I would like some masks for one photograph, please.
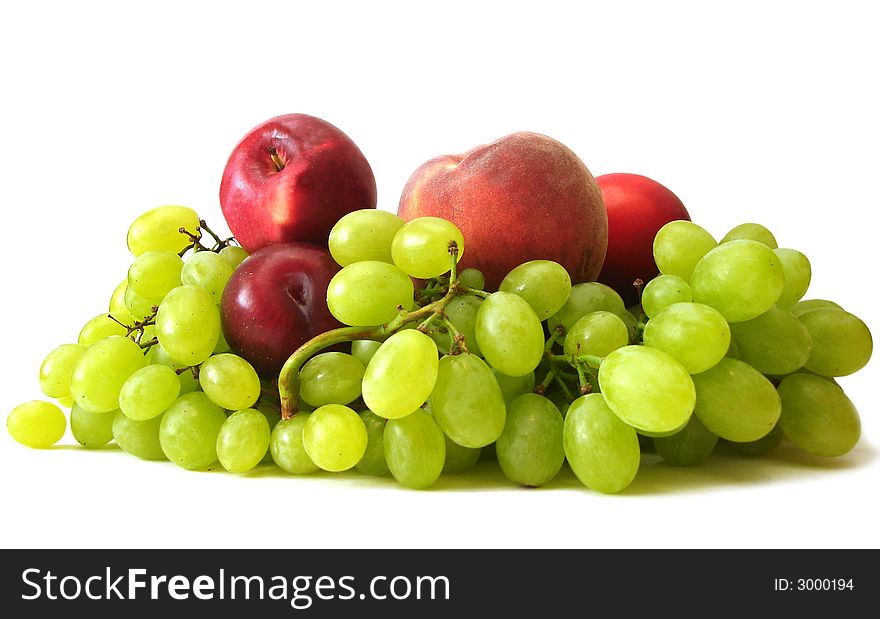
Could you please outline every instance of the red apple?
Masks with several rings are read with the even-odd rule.
[[[250,131],[235,147],[225,168],[220,189],[221,209],[231,231],[242,246],[251,254],[270,244],[289,242],[307,242],[326,247],[329,231],[340,218],[350,211],[376,207],[376,185],[371,167],[362,153],[347,135],[326,121],[303,114],[290,114],[271,119]]]
[[[237,354],[248,360],[263,377],[275,378],[286,360],[298,347],[316,335],[340,326],[327,309],[326,296],[329,281],[340,268],[325,249],[304,243],[270,245],[252,254],[239,265],[226,285],[221,302],[221,314],[223,331],[230,348]]]
[[[679,198],[663,185],[649,178],[635,174],[623,173],[600,175],[596,179],[603,196],[608,220],[608,246],[599,281],[617,290],[628,305],[636,302],[637,296],[633,283],[638,277],[646,283],[659,273],[653,258],[653,240],[658,230],[667,223],[674,220],[690,219],[689,213]]]
[[[575,282],[595,279],[601,268],[606,246],[606,217],[601,195],[592,175],[576,154],[556,140],[540,134],[521,132],[506,136],[490,144],[479,146],[464,154],[436,157],[421,165],[408,180],[400,200],[398,213],[405,221],[424,216],[442,217],[455,223],[464,234],[465,250],[458,268],[476,267],[484,273],[487,290],[495,290],[508,272],[523,262],[535,259],[555,260],[565,267]]]

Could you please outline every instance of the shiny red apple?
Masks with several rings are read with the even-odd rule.
[[[667,223],[674,220],[690,220],[689,214],[682,202],[673,192],[658,182],[641,175],[625,173],[614,173],[595,177],[602,194],[608,218],[608,245],[603,266],[597,280],[615,289],[629,305],[636,302],[637,296],[633,283],[637,278],[646,283],[659,273],[653,258],[653,240],[658,230]]]
[[[289,242],[307,242],[326,247],[330,229],[342,216],[351,211],[376,207],[376,183],[371,167],[360,150],[348,136],[326,121],[304,114],[288,114],[266,121],[249,132],[234,149],[225,168],[220,189],[221,209],[231,231],[242,246],[251,254],[270,244]]]
[[[342,325],[328,311],[326,300],[327,288],[330,280],[340,268],[326,249],[305,243],[288,243],[268,246],[252,254],[239,265],[226,285],[220,307],[224,335],[232,350],[250,362],[261,376],[275,378],[286,360],[298,347],[316,335]]]

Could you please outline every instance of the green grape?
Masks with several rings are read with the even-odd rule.
[[[661,311],[648,322],[642,335],[645,345],[661,350],[676,359],[691,374],[700,373],[712,367],[726,355],[730,347],[731,328],[720,313],[711,307],[697,303],[676,303]]]
[[[157,303],[138,294],[129,286],[127,286],[124,295],[124,300],[126,308],[131,316],[136,320],[141,321],[153,314],[153,308]]]
[[[738,359],[740,358],[738,347],[735,339],[732,336],[730,340],[730,345],[726,354],[724,355],[727,357]]]
[[[814,309],[827,308],[842,310],[843,308],[837,304],[831,301],[822,299],[811,299],[797,302],[791,309],[791,313],[797,317],[805,313]]]
[[[565,455],[574,473],[585,486],[603,493],[618,493],[631,484],[638,470],[641,457],[638,435],[635,430],[613,413],[599,392],[577,398],[571,405],[564,422],[563,441]]]
[[[345,324],[353,326],[373,326],[383,324],[395,318],[399,312],[399,307],[408,308],[413,304],[414,287],[410,277],[393,265],[378,261],[362,261],[343,267],[330,281],[327,292],[327,303],[330,311],[336,319]]]
[[[271,430],[274,430],[275,426],[280,422],[281,418],[279,408],[275,405],[271,403],[258,403],[255,408],[259,412],[264,415]]]
[[[44,449],[52,446],[62,438],[66,430],[67,423],[64,414],[58,406],[48,402],[35,400],[21,404],[13,409],[7,418],[7,430],[12,438],[23,445],[33,448]]]
[[[231,348],[228,343],[223,332],[222,328],[221,328],[217,342],[215,346],[212,354],[216,355],[224,353],[231,352]]]
[[[696,396],[693,381],[685,368],[667,353],[645,346],[627,346],[616,350],[606,357],[599,368],[598,381],[607,406],[623,421],[644,434],[661,436],[675,433],[687,423],[693,410]]]
[[[125,325],[130,325],[133,321],[131,315],[127,313],[109,314],[105,313],[97,315],[85,324],[79,334],[78,339],[79,344],[87,347],[105,338],[113,335],[124,336],[128,335],[128,329]]]
[[[729,445],[736,451],[744,455],[751,456],[760,456],[770,452],[780,445],[784,436],[780,426],[777,424],[770,433],[755,441],[745,442],[728,442]]]
[[[227,418],[222,408],[211,401],[204,393],[194,392],[179,397],[162,416],[159,435],[161,447],[167,458],[179,466],[189,470],[204,470],[217,460],[217,438]]]
[[[41,365],[39,373],[39,380],[41,389],[46,396],[54,398],[62,398],[70,395],[70,385],[73,368],[78,360],[86,352],[87,347],[79,344],[63,344],[52,351],[47,355]]]
[[[249,362],[239,356],[229,353],[225,353],[212,356],[202,363],[199,372],[199,383],[205,394],[217,405],[228,410],[242,410],[250,408],[255,404],[261,393],[261,386],[259,376]]]
[[[166,365],[159,365],[153,364],[142,368],[133,373],[122,386],[118,401],[121,412],[132,420],[143,421],[157,417],[176,401],[181,391],[181,381],[174,369]]]
[[[436,382],[430,396],[431,411],[436,422],[447,436],[460,445],[472,448],[482,447],[497,440],[505,425],[506,412],[503,395],[492,371],[480,358],[468,353],[448,355],[440,359]]]
[[[465,473],[475,466],[480,457],[482,448],[470,448],[459,445],[453,441],[447,436],[445,436],[445,458],[442,473],[456,474]]]
[[[302,439],[304,448],[310,459],[321,469],[333,472],[340,472],[354,467],[362,458],[366,450],[368,439],[368,433],[362,420],[355,411],[345,406],[337,404],[330,404],[318,408],[310,414],[304,426]]]
[[[522,376],[515,377],[504,374],[493,368],[492,372],[501,390],[507,409],[515,399],[521,395],[532,392],[535,386],[535,375],[534,371]]]
[[[800,314],[798,318],[808,331],[812,342],[809,357],[804,366],[808,370],[824,376],[844,376],[854,373],[866,365],[871,358],[873,347],[872,335],[864,322],[854,315],[842,310],[830,308],[819,308]]]
[[[405,223],[403,219],[392,213],[376,209],[364,209],[350,212],[337,221],[330,232],[328,242],[329,250],[334,260],[342,267],[361,261],[379,261],[392,264],[392,242],[397,232]]]
[[[128,287],[143,298],[150,299],[157,303],[161,301],[168,292],[181,284],[181,275],[183,264],[181,257],[175,252],[156,250],[152,250],[139,255],[132,264],[128,272]]]
[[[507,274],[500,284],[499,290],[515,294],[523,298],[531,307],[541,321],[545,320],[561,309],[568,299],[572,288],[570,277],[566,269],[556,262],[548,260],[532,260],[516,267]]]
[[[90,449],[100,448],[110,442],[113,438],[113,422],[116,412],[104,413],[90,413],[74,404],[70,413],[70,425],[73,436],[83,446]]]
[[[182,227],[193,234],[200,225],[198,214],[188,207],[172,205],[167,205],[155,208],[140,215],[132,224],[128,231],[127,240],[127,245],[132,254],[138,256],[149,250],[162,250],[178,253],[190,244],[189,238],[178,231]]]
[[[258,410],[248,408],[234,413],[227,418],[221,427],[216,442],[216,448],[217,456],[221,464],[227,471],[235,473],[243,473],[252,469],[262,461],[269,447],[271,431],[266,417]]]
[[[205,361],[212,355],[220,334],[220,316],[217,307],[210,296],[200,288],[183,284],[167,294],[157,314],[156,321],[156,332],[159,342],[174,362],[187,366],[196,365]]]
[[[394,264],[409,276],[425,279],[437,277],[449,271],[451,266],[450,245],[455,242],[458,248],[456,263],[463,257],[465,248],[462,232],[452,222],[436,217],[420,217],[405,223],[394,235],[391,246],[391,252]]]
[[[564,354],[569,357],[581,355],[591,355],[603,357],[615,350],[629,344],[630,334],[625,323],[615,314],[605,311],[597,311],[582,317],[571,327],[564,339]]]
[[[163,415],[144,421],[137,421],[130,419],[121,412],[113,414],[112,428],[114,440],[124,452],[146,460],[163,460],[167,459],[160,442],[160,428]]]
[[[804,296],[811,282],[811,266],[807,257],[796,249],[778,248],[773,250],[781,262],[785,276],[785,286],[776,305],[784,309],[790,309]]]
[[[382,343],[377,341],[369,340],[354,340],[351,345],[351,355],[360,361],[363,365],[366,368],[376,351],[378,350]]]
[[[687,425],[678,432],[670,436],[653,438],[653,445],[657,452],[666,462],[678,466],[697,466],[709,458],[718,441],[718,437],[705,428],[696,416],[692,416]]]
[[[314,464],[307,454],[303,445],[303,429],[310,413],[301,412],[289,419],[279,421],[271,433],[269,448],[273,461],[283,470],[294,475],[306,475],[318,471],[319,467]]]
[[[468,351],[481,357],[481,352],[475,335],[476,317],[482,302],[481,298],[470,295],[455,297],[446,307],[444,311],[447,319],[455,326],[465,339],[465,343]],[[448,352],[451,347],[451,338],[449,333],[434,331],[432,336],[441,352]]]
[[[234,270],[248,257],[247,251],[240,247],[232,244],[221,249],[219,253],[220,256],[227,260]]]
[[[199,287],[209,294],[215,303],[220,303],[223,291],[234,269],[230,262],[219,254],[209,251],[200,251],[189,255],[181,270],[179,279],[181,283]]]
[[[384,449],[384,431],[387,420],[367,410],[363,410],[359,415],[367,430],[368,439],[366,449],[363,456],[355,468],[362,473],[371,476],[386,476],[390,474],[385,458]]]
[[[117,286],[111,296],[109,304],[109,312],[116,314],[131,315],[125,303],[125,293],[128,286],[127,279],[125,279]]]
[[[691,288],[687,281],[680,277],[673,275],[661,275],[648,282],[642,294],[642,306],[645,314],[649,317],[653,317],[674,303],[689,302],[694,299]]]
[[[483,301],[477,313],[475,328],[476,340],[483,355],[490,364],[501,372],[513,376],[523,376],[534,370],[544,356],[544,335],[541,323],[529,304],[523,299],[515,294],[501,291],[493,294]]]
[[[780,297],[785,285],[784,271],[779,258],[766,245],[752,240],[734,240],[722,244],[707,253],[696,266],[691,279],[694,301],[715,307],[729,322],[739,322],[754,318],[770,309]]]
[[[436,347],[430,337],[416,330],[403,330],[394,334],[386,340],[372,358],[366,368],[362,384],[362,396],[368,408],[376,414],[387,419],[399,418],[410,414],[425,402],[433,389],[437,379],[439,362]]]
[[[59,405],[69,409],[74,405],[75,401],[72,396],[68,395],[68,396],[61,397],[56,399]]]
[[[639,342],[640,336],[639,327],[640,319],[635,312],[636,312],[640,315],[642,314],[640,306],[627,308],[627,311],[617,315],[624,323],[627,329],[629,338],[628,343],[633,344]]]
[[[563,419],[555,405],[548,399],[536,394],[526,394],[517,398],[512,404],[503,430],[496,443],[496,452],[499,465],[506,476],[513,481],[522,485],[536,487],[546,484],[557,475],[565,460],[563,445]]]
[[[547,326],[551,331],[561,324],[566,332],[583,316],[596,311],[608,311],[620,316],[626,311],[623,301],[618,293],[608,286],[595,282],[585,282],[573,286],[569,298],[560,310],[547,319]]]
[[[339,352],[330,352],[317,355],[308,361],[302,368],[300,372],[300,397],[313,406],[318,407],[328,404],[348,404],[360,396],[365,367],[358,359],[351,355]]]
[[[703,256],[718,245],[712,235],[698,225],[686,220],[677,220],[665,224],[657,233],[653,242],[653,254],[655,262],[660,272],[667,275],[674,275],[690,281],[694,268]]]
[[[729,358],[724,358],[710,370],[693,376],[697,397],[694,413],[709,431],[726,440],[737,442],[749,442],[758,440],[771,431],[780,416],[780,399],[773,386],[762,374],[744,362]]]
[[[75,364],[71,375],[70,390],[77,404],[86,411],[94,413],[107,413],[118,408],[119,396],[123,385],[130,376],[145,365],[143,353],[138,344],[127,338],[119,336],[110,336],[92,345],[86,350]]]
[[[485,278],[483,273],[479,270],[475,268],[468,268],[461,271],[458,275],[458,283],[462,286],[476,290],[483,290],[485,286]]]
[[[385,458],[390,472],[401,485],[414,489],[424,489],[434,484],[443,470],[446,454],[446,439],[440,428],[430,414],[420,409],[405,417],[388,421],[383,437]]]
[[[787,310],[775,306],[763,314],[751,320],[732,324],[730,328],[737,345],[738,358],[747,363],[763,374],[776,375],[783,375],[791,373],[802,367],[809,357],[812,344],[809,332],[800,321]]]
[[[155,344],[151,349],[152,356],[151,363],[154,365],[164,365],[176,370],[187,370],[179,373],[175,372],[178,376],[180,384],[180,395],[201,390],[200,384],[192,371],[188,370],[190,366],[179,364],[173,361],[161,344]]]
[[[858,413],[854,405],[839,386],[825,378],[804,373],[797,373],[784,378],[778,388],[782,404],[782,413],[779,420],[779,424],[785,436],[799,448],[815,456],[832,457],[844,455],[855,446],[861,436],[861,426]]]
[[[760,224],[754,223],[743,223],[733,228],[725,235],[721,241],[722,244],[736,240],[750,240],[761,243],[771,249],[775,249],[779,246],[774,236],[767,228]]]

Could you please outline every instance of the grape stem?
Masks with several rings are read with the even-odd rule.
[[[540,395],[544,395],[547,389],[551,384],[556,376],[556,369],[553,367],[551,367],[542,382],[534,387],[534,393]]]
[[[397,316],[386,324],[374,327],[353,326],[334,329],[316,336],[298,348],[285,362],[278,377],[278,387],[281,403],[281,419],[289,419],[299,412],[299,372],[307,360],[325,348],[337,344],[361,339],[379,341],[383,341],[409,323],[427,321],[436,314],[442,321],[446,306],[457,296],[472,293],[471,289],[459,285],[457,279],[458,245],[451,241],[449,249],[451,264],[449,285],[444,295],[438,300],[409,312],[401,309]],[[452,333],[460,351],[466,352],[465,337],[459,334]]]

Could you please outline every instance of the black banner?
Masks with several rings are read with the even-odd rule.
[[[40,617],[79,611],[91,618],[147,615],[160,612],[167,617],[185,617],[204,612],[239,612],[261,617],[336,617],[359,613],[381,613],[382,617],[433,617],[455,612],[468,616],[486,611],[514,616],[575,614],[585,616],[631,615],[642,611],[686,617],[736,612],[764,615],[769,609],[838,613],[878,606],[880,589],[877,551],[574,550],[570,551],[476,550],[294,550],[260,551],[238,550],[18,550],[2,552],[0,567],[0,612],[7,617]]]

